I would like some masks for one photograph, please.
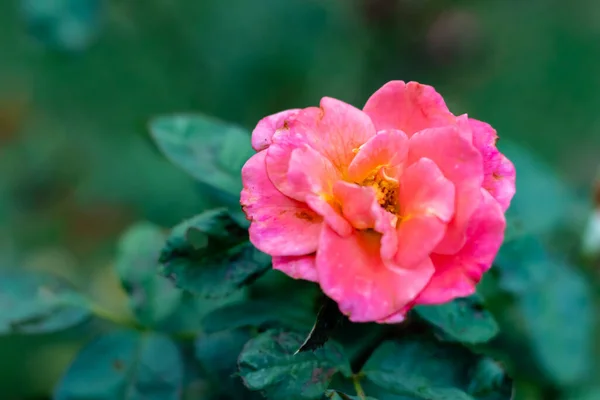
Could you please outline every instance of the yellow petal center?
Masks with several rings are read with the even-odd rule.
[[[393,214],[397,215],[399,211],[398,197],[399,185],[397,181],[386,176],[384,169],[383,168],[365,179],[361,184],[363,186],[370,186],[375,188],[377,201],[385,210]]]

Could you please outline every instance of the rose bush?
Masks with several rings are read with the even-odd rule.
[[[414,82],[391,81],[373,94],[361,110],[336,99],[324,97],[318,107],[288,110],[263,118],[252,132],[252,145],[257,152],[242,168],[241,204],[250,222],[250,240],[257,248],[273,257],[273,267],[294,278],[318,282],[324,293],[338,303],[340,310],[354,322],[392,323],[402,321],[407,311],[416,304],[438,304],[473,293],[484,272],[488,270],[503,240],[505,225],[504,214],[515,192],[515,171],[513,165],[496,147],[497,133],[490,125],[464,116],[453,116],[442,98],[432,87]]]

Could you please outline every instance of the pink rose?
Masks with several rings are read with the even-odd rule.
[[[273,257],[273,267],[295,278],[318,282],[325,294],[337,302],[341,311],[353,321],[389,323],[402,321],[406,312],[415,304],[436,304],[472,294],[483,273],[488,270],[503,240],[505,225],[504,214],[515,192],[515,171],[513,165],[495,146],[497,135],[491,126],[463,115],[456,117],[447,108],[442,98],[432,87],[413,82],[391,81],[373,94],[362,111],[339,100],[324,97],[318,107],[284,111],[261,120],[253,132],[252,145],[257,152],[242,168],[243,187],[240,202],[250,222],[250,240],[257,248]]]

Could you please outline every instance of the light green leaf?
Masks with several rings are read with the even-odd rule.
[[[90,315],[88,309],[88,302],[70,286],[57,277],[44,273],[20,270],[2,270],[0,274],[0,334],[26,333],[30,334],[54,332],[74,326],[86,320]]]
[[[49,47],[60,50],[71,51],[78,51],[85,50],[97,37],[101,26],[103,6],[100,0],[21,0],[21,6],[30,34],[38,40]]]
[[[163,116],[153,119],[150,124],[151,135],[164,155],[171,161],[199,181],[229,194],[239,200],[239,195],[242,188],[240,171],[245,161],[253,155],[253,151],[250,145],[250,134],[240,127],[222,122],[210,117],[198,114],[182,115]]]
[[[289,400],[318,399],[322,397],[333,375],[339,371],[348,377],[351,373],[349,362],[344,355],[340,346],[330,341],[320,348],[312,352],[295,353],[303,342],[304,336],[300,334],[280,331],[267,331],[248,342],[239,358],[239,365],[241,377],[248,388],[252,390],[260,390],[265,392],[270,400]]]
[[[129,331],[118,331],[101,336],[86,346],[77,356],[56,388],[54,394],[54,400],[86,400],[90,399],[103,400],[176,400],[181,398],[183,377],[182,361],[177,347],[168,337],[152,333],[140,333]]]
[[[116,270],[121,280],[123,287],[128,294],[131,307],[140,322],[148,326],[154,326],[171,314],[180,303],[183,292],[175,287],[173,283],[164,277],[158,275],[157,270],[159,266],[158,259],[167,235],[158,227],[149,223],[138,223],[127,230],[120,239],[118,247],[118,255],[116,263]]]
[[[553,260],[543,265],[547,278],[544,282],[524,293],[517,300],[517,305],[523,317],[524,330],[528,333],[531,347],[538,358],[542,367],[553,380],[563,385],[574,385],[586,380],[589,372],[594,364],[594,326],[595,314],[591,289],[582,274],[571,266]]]
[[[499,331],[498,325],[493,317],[484,307],[482,298],[478,295],[474,295],[469,297],[456,299],[445,304],[432,306],[419,306],[415,307],[415,311],[419,316],[435,326],[444,333],[444,337],[453,341],[474,344],[487,342],[497,335]]]
[[[508,223],[506,236],[507,240],[523,235],[536,235],[545,234],[559,227],[571,225],[584,217],[582,204],[567,185],[558,178],[549,165],[545,164],[529,151],[522,147],[510,141],[501,141],[503,153],[514,163],[517,172],[516,193],[507,212],[507,219]]]
[[[220,297],[228,295],[243,286],[249,283],[265,272],[270,264],[270,257],[256,249],[247,239],[247,231],[235,223],[228,212],[222,208],[205,212],[175,227],[161,253],[160,260],[163,265],[161,273],[173,280],[178,287],[205,297]]]
[[[547,279],[547,274],[546,265],[548,261],[548,255],[544,247],[539,238],[529,235],[506,241],[502,246],[494,262],[495,267],[494,271],[499,277],[499,287],[508,292],[515,294],[522,294],[535,287]]]
[[[363,372],[370,381],[389,392],[399,395],[412,397],[424,400],[444,400],[448,399],[465,400],[474,400],[472,396],[467,393],[472,377],[474,367],[478,366],[478,357],[465,348],[458,345],[436,342],[430,340],[417,338],[405,338],[396,342],[391,341],[385,342],[373,353],[363,368]],[[504,400],[510,399],[510,387],[504,387],[496,389]]]

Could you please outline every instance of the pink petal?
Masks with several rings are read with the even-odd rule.
[[[300,201],[304,201],[307,195],[312,194],[328,197],[332,196],[333,184],[340,179],[339,173],[333,166],[330,161],[308,145],[305,144],[300,147],[293,150],[291,156],[287,176],[287,184],[282,188],[288,191],[283,193]]]
[[[504,155],[500,153],[496,146],[497,136],[496,132],[489,124],[473,119],[468,119],[473,132],[473,144],[481,153],[483,157],[483,161],[484,177],[483,186],[500,204],[505,212],[510,205],[511,200],[515,193],[515,186],[516,172],[514,166]]]
[[[458,251],[465,243],[465,234],[469,220],[477,208],[481,199],[480,189],[483,181],[483,174],[482,157],[478,150],[462,136],[457,127],[443,127],[423,130],[412,136],[409,142],[410,147],[407,165],[417,162],[420,158],[427,158],[433,161],[448,180],[455,185],[455,214],[453,219],[449,222],[445,236],[436,248],[435,252],[445,254],[452,254]]]
[[[339,235],[343,237],[349,236],[352,233],[353,229],[351,225],[341,214],[341,210],[333,206],[325,197],[314,195],[308,195],[306,198],[306,202],[311,209],[324,218],[325,223]]]
[[[381,168],[385,168],[385,171],[388,176],[395,178],[399,175],[400,169],[404,162],[408,152],[408,138],[404,132],[396,130],[380,131],[360,147],[356,155],[349,166],[348,171],[348,176],[353,182],[360,183],[377,172]]]
[[[279,190],[285,193],[289,193],[287,178],[289,162],[293,150],[307,144],[327,158],[339,172],[343,174],[354,156],[354,151],[371,137],[375,135],[375,129],[369,117],[361,111],[350,105],[338,100],[326,97],[321,100],[320,108],[312,107],[301,110],[290,125],[290,130],[279,130],[273,135],[272,144],[268,149],[267,162],[267,167],[269,178]]]
[[[276,130],[284,128],[286,121],[290,120],[301,110],[297,109],[291,109],[289,110],[283,111],[266,117],[260,120],[252,133],[252,147],[257,151],[265,150],[272,142],[272,137]]]
[[[473,133],[470,121],[467,114],[464,114],[457,117],[456,118],[456,125],[460,133],[460,135],[470,142],[473,142]]]
[[[381,242],[381,256],[385,259],[389,259],[393,258],[397,250],[398,242],[398,238],[395,227],[396,227],[397,217],[383,209],[379,204],[373,187],[362,186],[342,181],[338,181],[334,186],[334,195],[342,206],[342,213],[346,220],[350,222],[355,229],[363,230],[366,229],[373,229],[383,235]]]
[[[490,267],[503,241],[506,222],[502,208],[486,191],[482,189],[482,202],[472,218],[467,231],[467,241],[464,247],[455,255],[446,255],[432,254],[432,261],[435,266],[435,273],[430,282],[424,290],[415,301],[420,304],[438,304],[446,302],[458,297],[464,297],[474,293],[476,284],[480,281],[482,276]]]
[[[375,227],[375,217],[373,214],[373,205],[375,202],[378,208],[379,206],[376,199],[375,189],[372,187],[361,186],[343,181],[338,181],[334,186],[334,197],[341,203],[343,216],[351,223],[354,228],[362,230]]]
[[[413,307],[412,303],[403,308],[403,309],[389,316],[378,321],[377,322],[379,323],[394,324],[402,322],[405,320],[407,312]]]
[[[266,150],[256,154],[248,160],[242,169],[242,179],[244,188],[241,193],[241,203],[247,217],[251,222],[249,230],[250,240],[258,249],[272,256],[293,256],[314,253],[317,247],[323,219],[306,205],[285,196],[276,189],[267,177],[265,166]]]
[[[295,279],[302,279],[314,282],[318,282],[318,279],[315,262],[315,254],[303,256],[293,256],[273,257],[272,262],[273,268],[282,272]]]
[[[413,269],[389,268],[380,257],[380,234],[362,231],[354,231],[350,237],[342,238],[327,226],[322,232],[316,259],[319,282],[325,294],[337,302],[341,311],[354,322],[365,322],[381,320],[401,310],[417,296],[432,276],[433,270],[431,262]]]
[[[397,228],[398,242],[398,248],[395,258],[396,263],[406,268],[410,268],[428,258],[430,254],[446,234],[446,225],[454,216],[455,194],[454,185],[447,179],[443,175],[434,162],[426,158],[422,158],[407,168],[402,177],[399,191],[401,220]]]
[[[426,128],[439,127],[454,124],[455,118],[448,109],[441,95],[437,93],[433,87],[415,82],[405,83],[401,81],[391,81],[386,84],[370,97],[363,109],[372,119],[377,130],[392,129],[399,129],[406,133],[409,137],[413,134]]]
[[[436,163],[428,158],[421,158],[406,169],[401,178],[399,194],[400,210],[401,215],[406,218],[418,215],[431,215],[436,217],[443,222],[449,222],[454,215],[455,201],[455,189],[453,183],[448,179],[444,175]]]

